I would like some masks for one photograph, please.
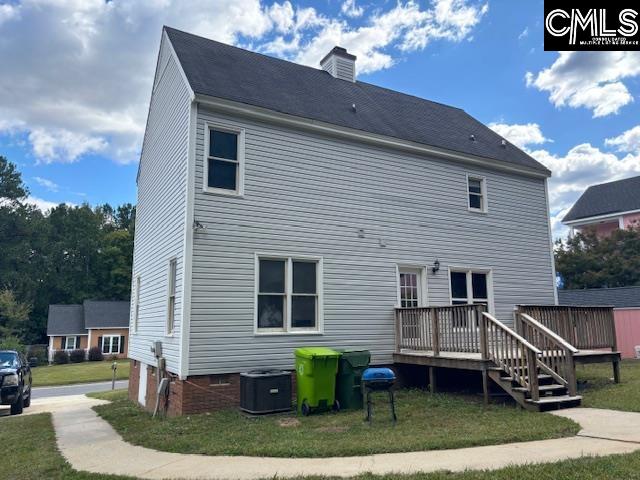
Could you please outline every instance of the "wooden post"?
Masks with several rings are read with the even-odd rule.
[[[620,362],[617,360],[613,362],[614,383],[620,383],[621,380],[620,375]]]
[[[396,352],[400,353],[402,342],[402,334],[401,336],[402,328],[402,312],[396,308],[395,313],[395,320],[396,324],[395,327],[396,345]]]
[[[432,393],[436,393],[436,372],[435,367],[430,366],[429,369],[429,384],[430,392]]]
[[[617,339],[615,321],[615,317],[613,308],[612,307],[609,311],[609,316],[610,324],[612,339],[612,345],[611,347],[613,352],[617,351]],[[618,374],[619,376],[619,371]]]
[[[489,391],[488,378],[488,374],[485,366],[482,371],[483,391],[484,400],[484,404],[486,407],[489,403]]]
[[[482,314],[484,309],[476,306],[476,310],[477,320],[479,325],[480,331],[480,346],[481,358],[484,360],[488,360],[488,350],[487,333],[485,320]]]
[[[567,365],[566,379],[568,384],[568,389],[569,395],[573,396],[577,395],[577,382],[576,367],[573,353],[570,349],[565,349],[565,353],[566,357]]]
[[[439,356],[440,350],[440,337],[438,321],[438,309],[435,307],[431,307],[431,319],[432,341],[432,348],[435,356]]]
[[[539,390],[537,368],[537,357],[536,353],[532,350],[527,349],[527,359],[528,367],[527,371],[528,377],[528,382],[530,387],[531,399],[534,401],[538,401],[540,397],[539,394]]]

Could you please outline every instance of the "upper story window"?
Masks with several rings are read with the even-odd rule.
[[[171,335],[174,331],[175,321],[176,288],[177,266],[177,260],[172,258],[169,262],[168,281],[168,295],[167,316],[166,333]]]
[[[470,270],[451,270],[450,275],[451,305],[464,304],[485,304],[490,310],[489,271],[477,271],[469,269]]]
[[[322,313],[321,282],[321,259],[312,259],[258,257],[257,262],[256,332],[277,332],[320,331]]]
[[[483,212],[487,212],[486,183],[485,178],[481,177],[467,176],[468,198],[468,207],[470,211]]]
[[[205,191],[230,195],[242,195],[243,191],[244,149],[244,131],[215,126],[207,125],[206,155],[204,170]]]

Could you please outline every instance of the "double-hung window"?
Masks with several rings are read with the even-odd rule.
[[[168,282],[168,292],[167,315],[166,332],[168,335],[172,334],[174,330],[175,318],[176,290],[177,262],[176,258],[169,261]]]
[[[319,331],[321,327],[322,312],[321,281],[321,260],[290,257],[280,258],[259,256],[256,263],[257,267],[256,332],[290,332]]]
[[[206,146],[205,171],[205,191],[217,193],[242,195],[243,191],[244,134],[244,130],[236,130],[207,125],[206,130],[207,139]]]
[[[486,184],[486,180],[482,177],[467,176],[468,200],[468,207],[470,211],[481,212],[487,212]]]
[[[102,354],[115,354],[120,353],[120,335],[106,335],[102,337]]]
[[[469,269],[470,270],[451,270],[450,275],[451,301],[452,305],[463,304],[486,304],[488,309],[490,302],[489,281],[490,272],[486,271],[477,271]]]
[[[67,350],[75,350],[77,347],[77,336],[67,336],[65,340],[65,345],[64,349]]]

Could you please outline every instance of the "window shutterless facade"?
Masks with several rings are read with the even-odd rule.
[[[486,180],[484,177],[476,177],[467,175],[468,205],[469,211],[482,212],[487,212]]]
[[[275,333],[320,332],[322,327],[322,260],[318,258],[277,257],[258,255],[256,259],[256,286],[255,327],[256,333]]]
[[[488,311],[492,310],[491,302],[492,298],[490,287],[491,284],[490,271],[483,270],[463,269],[452,269],[450,272],[450,281],[451,305],[480,303],[487,305]]]
[[[204,189],[206,192],[230,195],[242,195],[244,188],[244,130],[209,124],[206,124],[205,129]]]
[[[169,335],[174,332],[175,318],[176,290],[177,261],[178,260],[172,258],[169,262],[168,275],[168,293],[167,312],[166,333]]]

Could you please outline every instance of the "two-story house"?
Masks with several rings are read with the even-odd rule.
[[[588,229],[593,231],[600,236],[606,236],[616,230],[634,227],[640,227],[640,175],[631,178],[590,186],[581,196],[563,219],[563,223],[570,227],[571,235]]]
[[[512,323],[514,305],[521,303],[555,304],[555,278],[549,226],[547,179],[551,173],[541,164],[460,109],[356,80],[357,58],[338,46],[319,59],[321,69],[311,68],[230,46],[169,28],[164,27],[139,168],[129,353],[132,363],[130,397],[149,407],[155,402],[157,360],[150,348],[159,341],[170,378],[169,412],[175,414],[195,412],[238,404],[238,373],[257,368],[293,368],[296,346],[362,347],[372,351],[372,364],[393,364],[396,307],[482,303],[502,322]]]

